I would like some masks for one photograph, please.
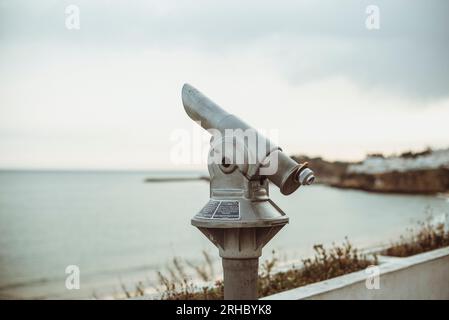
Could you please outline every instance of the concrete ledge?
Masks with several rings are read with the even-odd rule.
[[[368,289],[366,286],[366,280],[369,274],[364,270],[283,292],[262,298],[264,300],[337,299],[449,299],[449,247],[448,247],[427,252],[404,258],[400,258],[383,256],[379,257],[380,289]]]

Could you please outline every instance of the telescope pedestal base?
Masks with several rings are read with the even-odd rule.
[[[233,197],[222,200],[212,199],[199,214],[192,218],[191,223],[199,229],[219,250],[219,254],[222,259],[224,283],[224,300],[252,300],[258,298],[257,290],[258,284],[258,261],[262,253],[262,249],[279,231],[288,221],[288,217],[273,203],[269,200],[261,200]],[[218,214],[221,205],[213,207],[211,203],[228,201],[239,204],[233,207],[240,217],[228,218],[221,218]],[[214,211],[212,218],[204,218],[204,214],[211,210],[210,206]],[[229,208],[221,214],[232,212]]]
[[[258,258],[242,259],[233,259],[223,258],[222,260],[224,280],[225,285],[224,288],[224,300],[257,300],[258,264]]]

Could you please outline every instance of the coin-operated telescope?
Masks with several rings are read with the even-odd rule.
[[[210,151],[208,157],[208,168],[210,176],[210,200],[191,220],[192,225],[196,226],[219,250],[223,265],[224,277],[224,299],[257,299],[258,260],[262,253],[262,249],[289,220],[285,214],[269,197],[269,181],[279,187],[282,194],[288,195],[297,190],[299,186],[312,184],[315,178],[313,172],[307,167],[307,163],[299,164],[283,153],[281,149],[237,117],[228,113],[192,86],[185,84],[182,89],[182,99],[185,110],[191,119],[195,121],[212,134]]]

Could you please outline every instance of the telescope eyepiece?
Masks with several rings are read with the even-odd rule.
[[[299,170],[298,175],[298,181],[299,181],[301,185],[310,185],[315,181],[315,177],[313,171],[310,169],[306,167],[301,170]]]

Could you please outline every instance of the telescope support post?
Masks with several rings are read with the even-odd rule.
[[[257,299],[258,273],[258,262],[263,248],[289,220],[285,214],[269,197],[269,181],[279,187],[282,194],[287,195],[293,193],[301,184],[310,185],[314,179],[313,172],[307,168],[307,162],[301,165],[282,152],[280,148],[275,145],[237,117],[228,113],[192,86],[185,84],[182,90],[182,99],[185,110],[192,120],[197,121],[206,130],[213,129],[210,150],[208,157],[208,166],[210,177],[210,199],[191,220],[191,224],[199,229],[219,250],[219,254],[222,259],[224,282],[224,296],[225,300]],[[242,136],[244,130],[247,135]]]
[[[233,259],[223,258],[222,260],[224,279],[224,300],[256,300],[258,295],[257,289],[258,281],[258,258],[242,259]]]

